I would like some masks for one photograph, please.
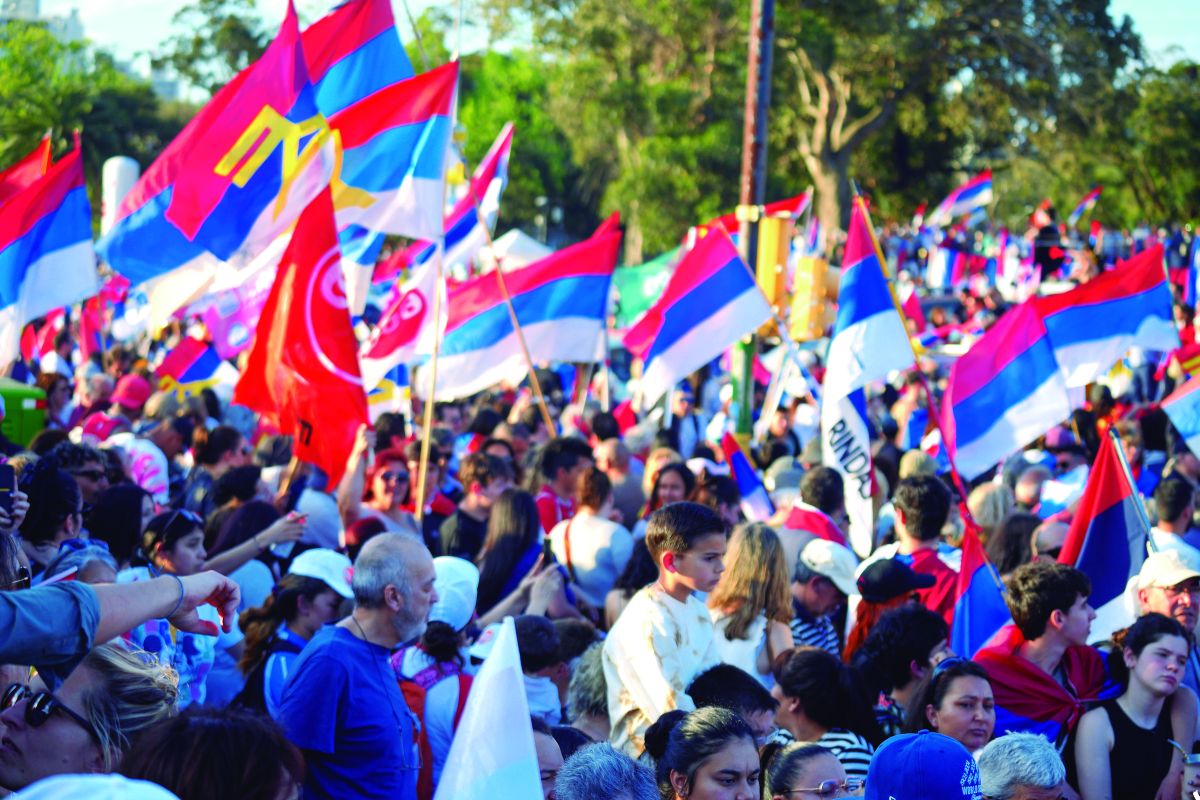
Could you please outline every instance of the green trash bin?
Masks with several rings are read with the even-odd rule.
[[[0,432],[12,442],[23,447],[27,446],[36,434],[45,429],[46,405],[46,395],[42,389],[8,378],[0,378],[0,397],[4,399],[5,410],[3,419],[0,423]]]

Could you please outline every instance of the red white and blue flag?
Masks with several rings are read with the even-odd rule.
[[[360,348],[360,366],[365,387],[372,391],[396,367],[412,363],[422,356],[432,354],[436,339],[444,328],[447,315],[447,302],[441,304],[441,324],[434,319],[435,292],[444,290],[438,286],[436,256],[435,258],[415,267],[407,281],[395,291],[391,303],[384,311],[372,335]]]
[[[914,356],[909,338],[892,297],[868,227],[869,223],[861,198],[853,206],[840,280],[837,315],[826,359],[827,364],[821,410],[821,435],[824,465],[838,471],[846,485],[846,508],[850,523],[850,542],[860,557],[868,556],[874,546],[873,497],[875,487],[865,389],[869,384],[886,379],[889,373],[914,366]]]
[[[192,337],[184,337],[176,347],[169,352],[155,371],[160,390],[173,392],[180,398],[199,394],[203,389],[224,385],[232,388],[237,382],[239,375],[236,368],[221,358],[211,344]]]
[[[811,204],[811,195],[807,191],[799,195],[766,204],[762,212],[764,216],[788,215],[794,220],[800,217]],[[731,236],[739,232],[740,223],[735,212],[710,220],[701,227],[708,229],[720,226]]]
[[[1200,454],[1200,375],[1197,375],[1178,387],[1163,401],[1162,408],[1180,435],[1184,438],[1193,454]]]
[[[1089,474],[1087,484],[1059,556],[1059,563],[1071,565],[1088,575],[1092,585],[1089,603],[1096,609],[1098,620],[1093,627],[1093,634],[1112,630],[1115,626],[1108,620],[1119,620],[1124,616],[1123,597],[1129,579],[1139,572],[1146,555],[1146,545],[1150,530],[1137,504],[1141,502],[1136,489],[1131,483],[1117,451],[1118,443],[1112,435],[1104,441]]]
[[[457,265],[465,268],[465,274],[470,275],[472,265],[478,252],[486,243],[487,235],[479,219],[481,214],[491,230],[499,213],[500,200],[508,181],[508,164],[512,146],[513,126],[511,122],[506,124],[474,172],[463,197],[454,204],[445,217],[444,230],[445,235],[443,262],[447,269],[452,269]],[[399,257],[389,262],[395,269],[403,265],[412,266],[429,261],[435,253],[435,242],[420,239],[404,250]],[[376,280],[392,277],[388,274],[376,274]]]
[[[771,318],[772,311],[757,286],[754,278],[723,228],[714,227],[679,261],[661,297],[625,334],[624,343],[633,355],[642,359],[641,402],[643,408],[649,408],[689,374],[720,355],[730,346]]]
[[[983,547],[973,527],[969,525],[963,536],[961,566],[958,574],[950,639],[951,650],[970,659],[1005,625],[1011,621],[1011,615],[1005,602],[1003,589],[999,576],[986,557]]]
[[[736,482],[741,496],[741,508],[748,520],[758,522],[765,521],[774,515],[775,509],[763,484],[738,443],[731,433],[727,432],[722,436],[721,447],[725,461],[729,465],[732,476]]]
[[[7,364],[19,357],[21,333],[26,324],[50,312],[83,300],[97,293],[99,288],[92,238],[90,203],[88,199],[79,140],[76,136],[75,148],[40,177],[0,206],[0,364]]]
[[[1178,347],[1178,336],[1171,317],[1171,295],[1162,266],[1161,244],[1070,291],[1053,296],[1035,297],[1010,310],[952,367],[943,408],[943,427],[953,460],[965,479],[973,479],[1069,416],[1072,407],[1067,389],[1085,386],[1110,368],[1134,343],[1147,349],[1169,351]]]
[[[389,86],[413,77],[414,71],[396,29],[390,0],[348,0],[303,31],[301,40],[318,110],[329,118]],[[385,234],[351,223],[338,232],[352,311],[361,313],[372,271],[383,244]],[[334,127],[334,137],[340,136]]]
[[[969,214],[992,203],[994,197],[991,171],[987,169],[953,191],[929,214],[924,223],[929,227],[945,227],[958,217]]]
[[[1067,226],[1073,228],[1082,216],[1093,208],[1101,195],[1102,187],[1097,185],[1088,192],[1080,201],[1069,215],[1067,221]]]
[[[533,362],[595,362],[603,358],[603,339],[612,275],[617,261],[621,233],[606,223],[594,236],[523,268],[503,273],[513,308]],[[504,381],[515,386],[528,372],[519,340],[498,282],[498,271],[474,277],[448,291],[448,316],[441,346],[435,398],[446,399],[469,396]]]

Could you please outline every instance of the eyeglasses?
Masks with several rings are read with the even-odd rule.
[[[380,474],[381,479],[386,482],[406,482],[410,480],[410,474],[406,471],[386,471]]]
[[[19,590],[31,588],[32,575],[29,567],[21,566],[16,570],[16,578],[8,586],[8,590]]]
[[[74,476],[83,477],[93,481],[97,482],[107,477],[107,473],[103,470],[97,469],[89,469],[87,470],[77,470],[70,473]]]
[[[1169,599],[1174,599],[1184,594],[1187,594],[1193,597],[1200,595],[1200,583],[1194,582],[1188,582],[1172,586],[1168,586],[1160,587]]]
[[[1057,560],[1063,548],[1061,546],[1043,549],[1039,547],[1038,550],[1038,555],[1052,558]]]
[[[780,793],[786,795],[794,794],[805,792],[823,796],[832,795],[836,792],[851,793],[856,792],[864,788],[866,784],[865,780],[857,778],[849,778],[843,781],[832,779],[823,781],[816,788],[800,788],[788,790]]]
[[[70,708],[48,691],[35,692],[27,685],[15,683],[9,685],[0,701],[0,709],[11,709],[22,700],[28,698],[28,702],[25,708],[24,717],[26,723],[35,728],[42,726],[56,710],[61,711],[86,731],[94,740],[99,741],[99,737],[91,723],[81,715]]]

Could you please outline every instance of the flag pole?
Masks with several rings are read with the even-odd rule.
[[[468,189],[477,218],[484,233],[486,243],[496,258],[495,272],[511,322],[528,368],[530,381],[544,422],[550,435],[554,435],[556,427],[551,416],[521,327],[507,286],[499,256],[495,252],[494,242],[487,222],[482,213],[474,188],[469,186]]]
[[[436,394],[438,360],[442,335],[434,336],[434,345],[430,365],[428,386],[423,411],[422,436],[415,507],[415,515],[418,525],[423,524],[426,497],[425,492],[426,481],[432,437],[433,416]],[[441,314],[442,296],[445,290],[443,266],[444,234],[437,241],[435,256],[435,268],[436,272],[433,311],[435,330],[441,323]]]
[[[1149,535],[1151,525],[1132,473],[1131,467],[1127,459],[1118,434],[1112,426],[1108,430],[1108,437],[1115,450],[1122,468],[1123,474],[1131,490],[1137,509],[1139,519],[1147,533],[1147,546],[1152,553],[1158,551]]]

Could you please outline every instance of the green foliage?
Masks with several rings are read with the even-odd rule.
[[[515,129],[509,181],[501,207],[502,227],[520,227],[532,234],[538,212],[536,201],[541,196],[564,208],[564,221],[569,232],[577,236],[588,235],[595,222],[595,215],[572,188],[579,182],[579,171],[572,165],[570,147],[564,134],[548,114],[549,96],[548,87],[553,68],[526,52],[515,51],[507,54],[492,52],[467,58],[463,65],[460,110],[460,121],[467,133],[464,150],[469,169],[474,169],[506,122],[513,121]]]
[[[492,19],[529,26],[541,58],[558,66],[551,73],[549,113],[565,133],[582,174],[581,192],[600,214],[619,210],[626,227],[626,260],[635,264],[643,255],[675,244],[699,210],[726,211],[736,203],[748,3],[742,0],[496,0],[487,6]]]
[[[58,157],[72,147],[73,131],[80,130],[90,194],[94,201],[98,196],[100,170],[104,160],[115,155],[129,155],[146,167],[181,129],[196,109],[177,105],[165,109],[147,84],[122,74],[107,53],[90,51],[80,43],[62,43],[40,25],[13,21],[0,26],[0,166],[6,166],[30,151],[47,131],[51,132]],[[93,201],[93,211],[98,217],[100,204]]]
[[[169,40],[165,54],[154,59],[155,67],[168,67],[189,84],[212,94],[243,69],[260,57],[275,32],[266,30],[255,9],[254,0],[195,0],[175,14],[172,24],[180,31]]]

